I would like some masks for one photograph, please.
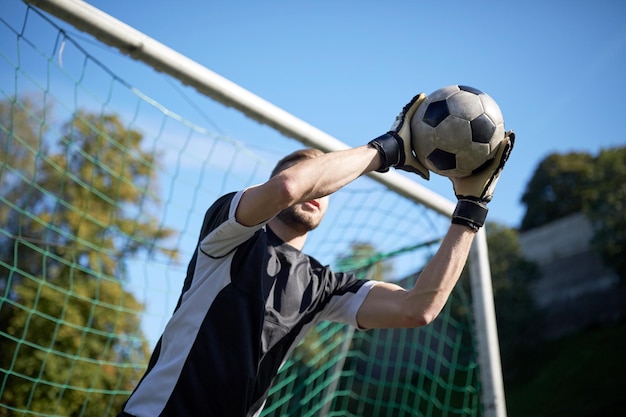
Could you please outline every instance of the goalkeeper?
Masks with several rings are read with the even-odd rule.
[[[452,183],[458,201],[451,225],[435,255],[425,268],[411,291],[393,284],[356,279],[353,274],[335,272],[302,252],[308,233],[318,226],[327,210],[329,195],[357,178],[372,171],[386,172],[391,167],[416,173],[428,180],[429,173],[410,152],[410,118],[426,97],[421,93],[404,107],[390,131],[360,147],[325,154],[315,149],[300,150],[280,160],[267,182],[222,196],[206,212],[196,250],[189,264],[181,295],[174,312],[155,348],[145,374],[123,407],[118,417],[192,416],[215,417],[259,416],[271,384],[281,365],[310,327],[323,320],[347,323],[360,329],[417,327],[426,325],[437,317],[454,287],[466,262],[475,233],[484,223],[493,191],[514,143],[514,133],[507,133],[492,164],[479,173],[465,178],[453,178]]]

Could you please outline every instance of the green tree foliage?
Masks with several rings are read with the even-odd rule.
[[[586,203],[586,213],[592,224],[594,233],[591,243],[604,259],[606,263],[614,268],[621,278],[622,282],[626,282],[626,235],[626,146],[602,151],[595,159],[594,169],[589,179],[590,190]]]
[[[146,342],[140,333],[137,314],[143,308],[131,295],[125,292],[120,282],[101,279],[78,272],[72,275],[66,274],[43,278],[30,277],[13,286],[10,303],[3,306],[2,331],[7,336],[0,339],[0,348],[2,352],[0,377],[3,378],[2,404],[18,409],[23,409],[48,415],[73,416],[105,416],[117,411],[129,392],[140,378],[148,353]],[[0,407],[0,415],[13,415],[7,412]]]
[[[581,212],[589,192],[589,188],[586,182],[592,173],[594,168],[593,157],[585,153],[570,153],[565,155],[557,154],[550,155],[540,162],[526,188],[521,200],[526,207],[526,211],[519,228],[523,231],[547,224],[552,221],[574,213]]]
[[[148,208],[158,207],[155,176],[159,156],[142,150],[142,134],[124,127],[118,116],[80,111],[64,124],[56,126],[50,106],[38,107],[34,98],[0,100],[0,353],[0,416],[9,415],[16,410],[27,410],[48,415],[85,416],[103,416],[117,410],[142,374],[148,356],[148,345],[140,329],[139,314],[144,307],[123,287],[127,277],[126,260],[137,252],[159,250],[168,257],[175,257],[177,252],[162,248],[157,244],[172,235],[172,231],[161,227]]]
[[[337,266],[338,270],[347,271],[351,271],[357,274],[361,278],[365,278],[373,280],[382,281],[389,278],[393,272],[393,265],[385,260],[387,256],[378,252],[372,244],[364,242],[356,242],[351,245],[350,252],[347,256],[338,257]]]
[[[573,213],[584,212],[593,225],[594,235],[591,243],[609,266],[613,267],[623,280],[626,278],[626,259],[623,255],[626,251],[626,154],[626,147],[617,147],[603,150],[595,157],[586,153],[552,154],[545,158],[539,165],[530,181],[522,198],[526,211],[521,224],[521,230],[527,230],[538,227]]]

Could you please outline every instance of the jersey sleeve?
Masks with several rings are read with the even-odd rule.
[[[325,310],[323,319],[338,322],[345,323],[360,329],[365,330],[359,327],[357,321],[357,313],[372,287],[376,285],[377,281],[369,280],[362,280],[350,273],[333,273],[336,283],[336,287]]]
[[[217,200],[206,212],[201,232],[199,246],[200,250],[208,256],[217,258],[225,256],[256,233],[260,229],[265,226],[266,222],[251,227],[245,226],[237,222],[235,218],[236,209],[245,190],[241,190],[224,196]]]

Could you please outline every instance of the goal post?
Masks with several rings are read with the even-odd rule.
[[[98,9],[80,0],[25,0],[26,2],[67,22],[127,55],[177,79],[184,84],[191,86],[201,93],[227,106],[235,108],[250,118],[273,128],[281,133],[306,145],[328,152],[348,148],[346,144],[248,91]],[[478,355],[483,415],[487,417],[506,417],[506,411],[499,349],[485,231],[484,227],[477,235],[472,248],[469,262]],[[370,173],[369,177],[395,193],[449,217],[454,209],[454,203],[397,173],[389,172],[384,174]]]

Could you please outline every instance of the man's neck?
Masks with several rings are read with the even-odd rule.
[[[303,249],[308,234],[307,232],[303,233],[286,224],[279,219],[275,217],[269,221],[268,225],[275,234],[282,240],[289,245],[294,247],[299,250]]]

